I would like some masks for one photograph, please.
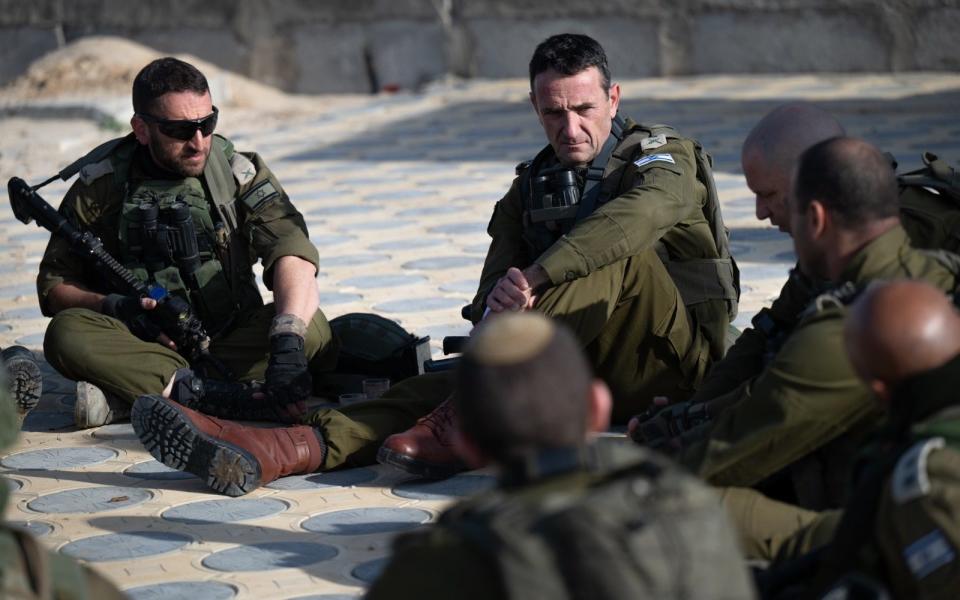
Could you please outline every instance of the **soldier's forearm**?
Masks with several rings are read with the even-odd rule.
[[[275,309],[277,314],[292,314],[300,318],[305,323],[309,323],[319,307],[318,291],[316,281],[316,269],[312,263],[297,256],[285,256],[278,259],[274,267],[273,284]]]
[[[71,308],[84,308],[95,311],[100,312],[104,295],[71,283],[61,283],[50,289],[47,295],[47,306],[52,314]]]

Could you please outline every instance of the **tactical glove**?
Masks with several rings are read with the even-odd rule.
[[[294,333],[278,333],[270,337],[270,356],[266,372],[264,388],[267,394],[279,405],[287,405],[303,402],[310,397],[312,389],[312,379],[308,369],[308,363],[304,350],[304,338]]]
[[[142,307],[140,298],[118,294],[109,294],[103,300],[101,306],[101,313],[122,321],[134,335],[142,340],[155,343],[163,331],[151,319],[148,311]]]
[[[680,402],[663,408],[653,416],[641,421],[631,433],[632,439],[638,443],[653,448],[663,450],[672,446],[678,445],[683,434],[709,421],[710,417],[707,403]]]

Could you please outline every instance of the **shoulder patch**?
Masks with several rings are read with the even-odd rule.
[[[269,180],[267,179],[245,193],[240,199],[247,207],[251,213],[255,213],[279,196],[279,193]]]
[[[109,157],[98,162],[86,165],[79,170],[79,177],[85,185],[89,185],[97,179],[114,171],[113,165]]]
[[[239,152],[235,152],[230,160],[231,168],[234,176],[240,186],[246,185],[255,176],[257,171],[253,162]]]
[[[653,154],[649,155],[643,156],[633,162],[634,166],[641,167],[656,162],[663,162],[675,165],[676,162],[671,154]]]
[[[667,137],[663,134],[659,134],[657,135],[645,138],[640,143],[641,149],[645,151],[663,146],[667,143]]]
[[[902,553],[905,561],[916,579],[921,580],[941,567],[951,563],[956,559],[956,553],[941,530],[938,528],[920,538],[903,549]]]
[[[930,453],[945,446],[945,439],[941,437],[935,437],[920,441],[912,446],[900,457],[892,474],[891,488],[893,499],[897,504],[902,504],[921,497],[927,494],[930,488],[930,483],[927,471],[927,460]]]

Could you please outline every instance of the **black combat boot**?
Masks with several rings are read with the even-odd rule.
[[[259,384],[247,382],[229,382],[200,377],[190,369],[184,368],[176,372],[170,398],[188,408],[212,416],[236,420],[291,422],[290,416],[266,395]]]
[[[15,401],[18,414],[21,421],[39,402],[42,392],[42,374],[32,352],[21,346],[12,346],[0,351],[0,356],[7,371],[11,396]]]

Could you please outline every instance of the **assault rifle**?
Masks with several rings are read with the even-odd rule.
[[[189,303],[181,297],[167,293],[167,289],[155,284],[147,285],[105,251],[101,241],[90,232],[79,230],[58,212],[22,179],[13,176],[8,183],[8,194],[15,217],[25,225],[36,219],[38,226],[66,239],[72,248],[93,264],[94,268],[107,279],[110,285],[116,292],[141,298],[153,298],[157,303],[156,307],[148,312],[150,319],[176,343],[177,350],[192,363],[207,362],[228,379],[232,379],[230,372],[222,362],[209,352],[210,339],[201,321],[194,313]]]

